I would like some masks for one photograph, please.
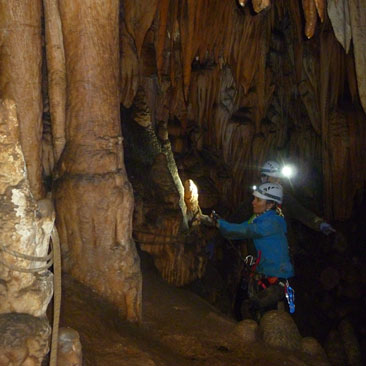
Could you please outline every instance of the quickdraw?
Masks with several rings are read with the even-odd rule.
[[[289,308],[289,311],[291,314],[295,312],[295,293],[294,289],[290,286],[288,280],[286,280],[285,287],[285,296],[287,300]]]

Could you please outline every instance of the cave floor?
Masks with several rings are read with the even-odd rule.
[[[162,280],[151,264],[142,259],[143,283],[143,320],[140,325],[132,324],[120,319],[117,310],[102,300],[89,289],[75,281],[68,275],[63,275],[63,294],[61,316],[61,326],[72,327],[79,332],[83,350],[83,364],[89,366],[121,365],[142,366],[184,366],[189,365],[232,366],[236,365],[257,366],[275,366],[279,365],[304,366],[313,364],[300,355],[285,351],[271,349],[258,341],[249,345],[239,344],[232,333],[237,322],[220,314],[216,309],[196,295],[186,290],[173,287]]]

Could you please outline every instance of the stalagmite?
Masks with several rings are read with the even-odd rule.
[[[42,111],[41,88],[41,0],[27,0],[21,1],[9,0],[0,2],[0,97],[15,100],[19,121],[21,142],[27,167],[31,190],[35,198],[40,200],[44,195],[44,189],[42,183],[41,156],[41,146],[42,126],[41,121]]]
[[[67,96],[66,146],[61,158],[54,191],[56,200],[57,218],[64,258],[64,269],[68,271],[77,279],[90,287],[119,307],[121,314],[131,321],[138,321],[141,316],[141,276],[138,257],[132,237],[132,224],[133,198],[131,186],[127,178],[123,160],[122,141],[120,119],[119,70],[119,0],[104,1],[98,0],[60,0],[59,4],[63,33],[66,60]]]

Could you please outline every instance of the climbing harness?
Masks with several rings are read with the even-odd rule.
[[[246,265],[250,270],[249,277],[249,281],[254,281],[260,288],[265,289],[272,285],[278,284],[284,288],[285,296],[289,307],[289,311],[292,315],[295,311],[295,291],[290,285],[288,280],[280,279],[277,277],[269,277],[261,275],[255,272],[256,267],[259,263],[261,256],[261,251],[258,251],[258,256],[256,259],[253,255],[249,255],[245,257],[244,261]],[[242,289],[248,289],[248,292],[255,292],[253,286],[244,285],[245,280],[243,280]]]

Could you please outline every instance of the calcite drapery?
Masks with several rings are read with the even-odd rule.
[[[349,7],[348,0],[327,0],[327,9],[328,15],[332,23],[334,33],[337,39],[342,45],[346,53],[350,52],[349,51],[352,35],[350,20]]]
[[[351,39],[352,39],[353,43],[357,77],[358,89],[360,100],[364,110],[366,113],[366,79],[365,75],[366,65],[366,11],[366,0],[328,0],[328,14],[331,20],[335,35],[337,39],[342,45],[347,54],[349,51]]]
[[[243,199],[247,192],[248,185],[256,180],[256,168],[267,158],[283,158],[291,150],[306,160],[305,150],[314,160],[316,170],[320,169],[322,157],[321,147],[322,125],[327,123],[322,116],[327,116],[342,101],[347,100],[348,88],[355,105],[362,97],[360,86],[362,82],[362,55],[366,53],[358,52],[359,57],[355,68],[353,54],[346,56],[336,42],[326,19],[325,1],[303,0],[307,25],[303,21],[301,2],[293,1],[273,2],[266,12],[253,16],[248,5],[239,10],[237,2],[211,1],[208,9],[204,0],[175,2],[166,0],[151,4],[148,14],[157,7],[155,17],[142,46],[140,59],[134,49],[136,28],[129,34],[125,23],[131,23],[130,16],[122,20],[122,32],[129,46],[124,48],[121,64],[125,71],[122,81],[122,102],[126,107],[130,106],[137,89],[137,79],[144,80],[148,95],[152,95],[152,119],[170,124],[176,118],[183,128],[180,136],[170,136],[174,150],[187,161],[208,150],[221,156],[231,178],[226,180],[217,177],[213,170],[204,174],[212,180],[228,204],[234,204]],[[146,57],[155,53],[157,83],[152,83],[153,77],[146,78],[144,65],[152,61]],[[313,37],[318,17],[323,23],[318,32],[320,37]],[[362,17],[366,12],[359,10],[358,29],[362,29]],[[320,38],[329,38],[328,46],[320,48]],[[219,22],[212,22],[213,14],[221,14]],[[353,2],[353,6],[360,10],[363,2]],[[299,137],[300,130],[304,132],[311,140]],[[329,199],[333,199],[330,186],[326,189]],[[192,174],[188,170],[180,172],[187,178]],[[147,31],[142,29],[139,39]],[[304,41],[304,34],[312,38]],[[153,74],[155,64],[148,71]],[[300,121],[304,121],[304,128],[300,128]],[[295,132],[297,141],[290,136]],[[327,52],[332,52],[333,57],[328,57]],[[312,128],[307,124],[310,119]],[[321,67],[319,59],[324,61]],[[323,144],[327,143],[323,135]],[[358,115],[361,121],[365,118]]]
[[[352,36],[354,48],[354,52],[356,68],[357,80],[359,95],[361,103],[363,107],[365,114],[366,112],[366,43],[366,0],[349,0],[350,15],[352,32]]]
[[[77,279],[93,288],[100,294],[119,307],[121,314],[131,321],[138,321],[141,316],[141,276],[138,257],[132,237],[132,225],[133,199],[132,190],[124,169],[120,120],[119,67],[119,0],[60,0],[59,5],[63,34],[66,64],[67,96],[66,145],[59,163],[59,169],[54,191],[56,203],[57,217],[64,259],[64,269],[70,272]]]

